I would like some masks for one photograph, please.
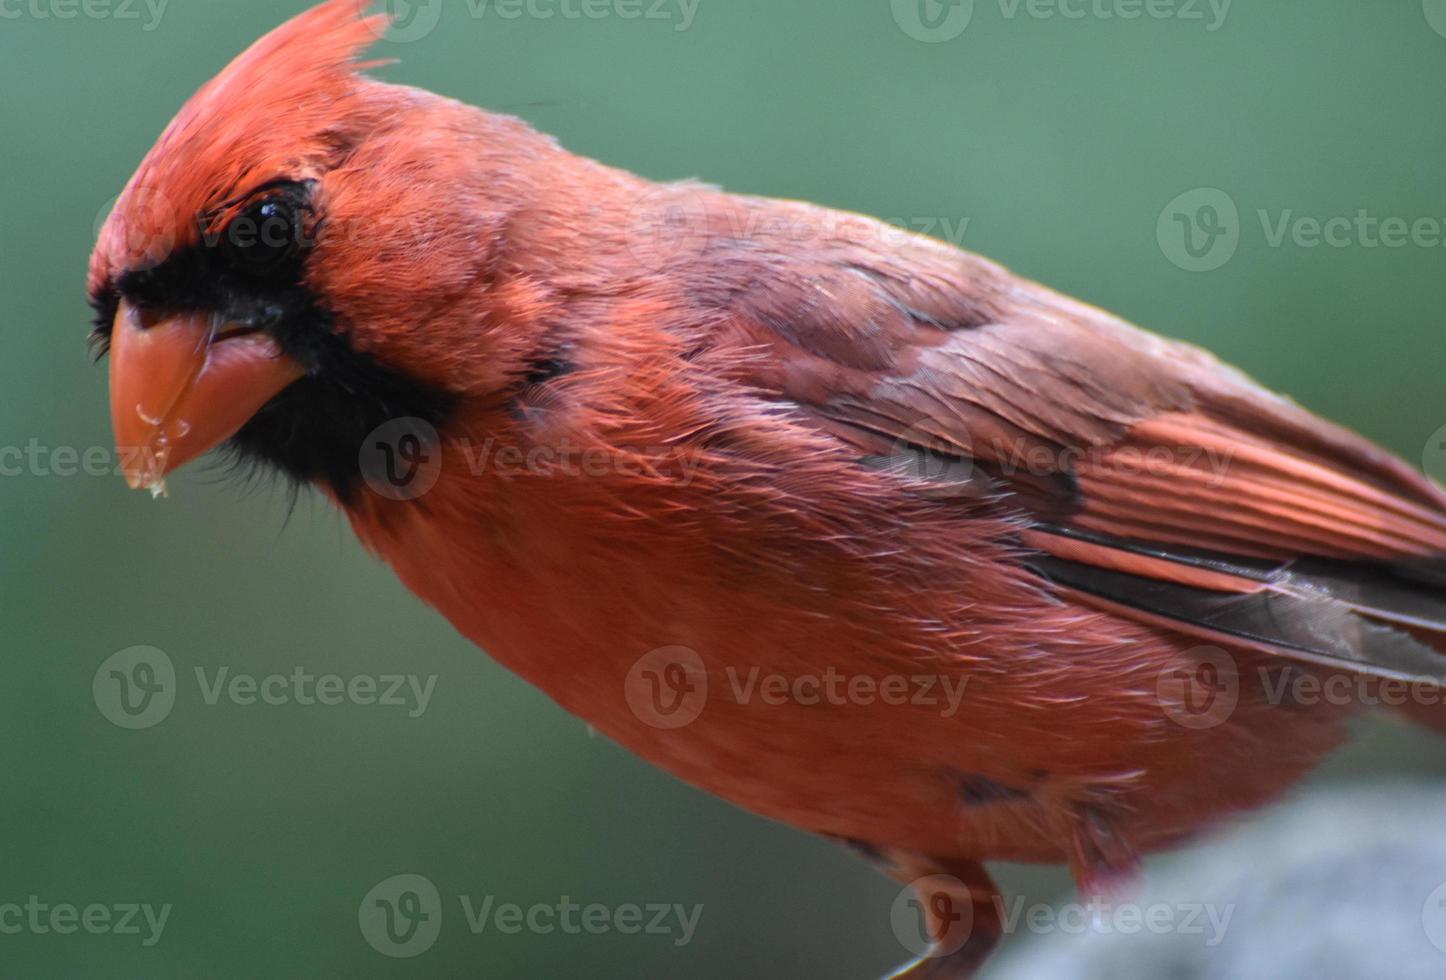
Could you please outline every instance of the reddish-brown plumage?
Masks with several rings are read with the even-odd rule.
[[[261,42],[190,102],[142,166],[101,237],[90,271],[94,295],[222,226],[272,180],[314,180],[323,230],[306,260],[305,286],[331,311],[346,343],[390,369],[458,397],[441,437],[441,479],[415,500],[333,491],[363,541],[467,637],[606,734],[676,774],[763,815],[876,848],[902,880],[936,870],[957,874],[987,899],[981,859],[1068,861],[1083,882],[1128,870],[1134,856],[1278,794],[1338,743],[1352,704],[1271,705],[1261,681],[1290,668],[1428,681],[1446,630],[1439,576],[1446,550],[1446,494],[1388,454],[1274,396],[1196,349],[1149,335],[950,246],[810,205],[731,196],[697,184],[659,186],[568,153],[518,121],[357,75],[352,60],[378,31],[355,0],[331,0]],[[931,705],[764,703],[739,697],[738,684],[753,669],[782,676],[936,676],[967,684],[957,715]],[[648,652],[673,645],[695,651],[708,676],[707,704],[691,725],[660,730],[629,706],[628,672]],[[1198,670],[1202,643],[1225,647],[1238,673],[1238,705],[1216,725],[1181,725],[1162,677]],[[1242,623],[1202,613],[1253,598],[1269,604]],[[564,367],[529,383],[537,362],[551,359]],[[500,466],[507,449],[530,464]]]

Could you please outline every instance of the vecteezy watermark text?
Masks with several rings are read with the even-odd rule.
[[[473,935],[492,933],[503,935],[601,935],[610,933],[667,938],[676,948],[689,944],[694,936],[702,914],[702,904],[660,903],[581,903],[564,894],[554,901],[523,903],[501,900],[494,894],[481,895],[460,894],[457,898],[465,928]],[[357,912],[363,938],[374,950],[394,958],[411,958],[427,951],[440,935],[444,916],[442,895],[434,883],[423,875],[401,874],[387,878],[368,891]]]
[[[702,0],[467,0],[459,5],[446,0],[384,0],[383,9],[389,17],[380,34],[391,42],[413,42],[429,36],[440,23],[444,3],[463,8],[472,19],[489,18],[508,21],[525,19],[545,21],[592,22],[607,20],[670,24],[675,32],[684,32],[692,27]]]
[[[1041,934],[1057,932],[1073,935],[1088,933],[1132,935],[1142,933],[1204,936],[1204,946],[1215,947],[1223,941],[1235,909],[1234,903],[1220,906],[1210,903],[1150,903],[1112,902],[1099,899],[1081,903],[1073,902],[1057,906],[1046,903],[1030,903],[1021,896],[1008,901],[996,895],[994,901],[1006,936],[1022,932]]]
[[[1132,21],[1141,19],[1163,21],[1170,20],[1202,24],[1207,32],[1216,32],[1224,25],[1234,0],[998,0],[999,11],[1007,21],[1023,16],[1035,20],[1109,20]]]
[[[304,706],[373,705],[404,708],[409,718],[417,718],[425,713],[433,695],[437,678],[435,674],[423,678],[414,674],[355,675],[348,677],[332,674],[315,675],[300,665],[287,674],[271,674],[260,677],[244,673],[232,675],[229,667],[220,667],[208,678],[206,669],[198,666],[193,670],[205,704],[216,705],[223,699],[239,706],[262,704],[277,706],[292,704]]]
[[[1003,935],[1060,933],[1067,934],[1132,935],[1143,934],[1201,937],[1204,946],[1211,949],[1223,943],[1236,907],[1233,903],[1112,901],[1102,898],[1059,904],[1032,902],[1020,895],[1010,899],[996,893],[987,897]],[[914,880],[897,894],[891,906],[891,920],[897,940],[914,955],[928,957],[945,956],[961,948],[973,932],[977,903],[982,906],[985,896],[973,893],[963,881],[950,875],[936,874]]]
[[[554,442],[500,443],[491,437],[478,441],[468,438],[450,440],[445,454],[436,428],[422,418],[404,417],[381,424],[364,439],[358,455],[358,466],[367,486],[378,495],[396,501],[415,500],[436,487],[444,468],[458,468],[473,477],[487,476],[506,480],[529,476],[594,479],[611,477],[665,479],[679,486],[690,486],[706,456],[702,448],[684,444],[640,445],[592,445],[564,436]]]
[[[758,703],[770,706],[796,705],[863,706],[911,706],[937,709],[942,717],[951,718],[959,712],[969,677],[937,674],[888,674],[884,675],[848,674],[830,667],[817,674],[783,674],[766,672],[755,666],[743,671],[731,666],[724,670],[733,699],[738,704]]]
[[[235,672],[226,665],[209,670],[198,665],[192,670],[202,704],[215,706],[225,702],[238,707],[265,706],[335,707],[345,705],[402,709],[408,718],[420,718],[428,710],[439,675],[393,674],[317,674],[300,665],[288,672],[263,675]],[[180,687],[174,662],[164,651],[152,646],[139,645],[120,650],[105,659],[92,677],[92,696],[101,715],[119,727],[138,730],[153,727],[166,719],[176,703]]]
[[[466,0],[472,16],[480,18],[492,13],[499,18],[511,20],[521,19],[602,20],[606,19],[658,21],[672,23],[674,31],[687,31],[695,21],[701,0]]]
[[[140,936],[141,946],[152,947],[160,940],[172,910],[171,902],[158,906],[148,903],[94,903],[79,905],[66,902],[49,904],[32,893],[24,903],[14,902],[0,903],[0,935],[37,934],[67,935],[81,932],[91,935]]]
[[[1446,249],[1446,217],[1383,215],[1368,208],[1358,208],[1351,214],[1303,214],[1293,208],[1256,208],[1254,213],[1264,245],[1271,249],[1295,248],[1307,251],[1322,249]],[[1220,269],[1233,258],[1252,223],[1242,221],[1240,210],[1233,196],[1217,188],[1202,187],[1181,194],[1163,208],[1157,222],[1157,240],[1163,255],[1179,268],[1197,273]]]
[[[26,18],[38,20],[52,20],[66,21],[80,18],[92,20],[143,21],[141,29],[146,32],[155,31],[165,13],[169,0],[0,0],[0,19],[11,20]]]
[[[819,671],[782,673],[755,666],[728,665],[722,669],[723,693],[732,704],[772,708],[792,705],[806,707],[908,707],[936,712],[948,719],[959,713],[968,683],[968,676],[927,673],[864,674],[844,672],[830,665]],[[659,729],[678,729],[695,721],[705,711],[710,695],[709,673],[701,655],[687,646],[664,646],[648,652],[633,664],[624,681],[624,696],[636,718]]]
[[[800,205],[769,209],[739,208],[707,186],[685,182],[653,186],[634,201],[629,213],[628,232],[622,243],[639,268],[654,269],[705,256],[714,246],[739,241],[760,240],[775,248],[829,247],[848,244],[885,249],[904,247],[925,236],[961,247],[971,224],[970,217],[924,216],[879,218]]]
[[[1203,25],[1207,32],[1215,32],[1223,28],[1234,0],[995,0],[1002,20],[1067,21],[1170,21]],[[974,19],[976,0],[891,0],[892,13],[897,26],[911,38],[928,43],[946,42],[961,36]]]
[[[143,447],[124,447],[114,450],[106,446],[79,447],[68,445],[50,446],[33,436],[25,444],[0,446],[0,478],[11,478],[23,476],[68,478],[78,476],[111,477],[122,476],[127,470],[140,471],[148,460],[154,463],[154,453]]]
[[[691,942],[702,912],[702,906],[673,903],[620,904],[615,906],[599,903],[578,904],[565,894],[555,902],[522,905],[510,902],[499,902],[494,895],[485,895],[479,903],[470,895],[460,895],[459,899],[469,930],[478,936],[490,928],[503,935],[529,934],[600,935],[613,932],[625,935],[652,935],[669,937],[673,945],[680,947]]]
[[[1202,729],[1219,725],[1230,719],[1240,702],[1242,688],[1251,683],[1259,701],[1272,706],[1297,708],[1328,707],[1344,709],[1417,706],[1433,708],[1446,706],[1446,677],[1436,681],[1370,677],[1365,674],[1304,668],[1293,664],[1260,666],[1248,671],[1241,669],[1235,657],[1221,647],[1203,646],[1190,649],[1188,661],[1164,667],[1157,678],[1157,698],[1167,716],[1185,728]]]

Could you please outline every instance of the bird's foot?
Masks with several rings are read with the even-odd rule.
[[[924,956],[903,966],[890,974],[883,980],[966,980],[975,976],[989,957],[997,942],[997,937],[980,937],[966,942],[964,946],[952,952],[945,952],[943,948],[937,947]]]

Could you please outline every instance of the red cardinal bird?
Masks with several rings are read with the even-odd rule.
[[[360,539],[467,637],[608,736],[669,771],[757,813],[857,845],[901,882],[917,882],[933,947],[912,976],[965,976],[981,963],[1003,928],[985,860],[1067,862],[1085,888],[1130,872],[1137,856],[1280,793],[1341,740],[1344,721],[1388,681],[1426,705],[1446,665],[1446,493],[1389,454],[1273,395],[1198,349],[1151,335],[949,245],[806,204],[730,195],[696,184],[659,185],[571,154],[518,120],[366,77],[357,56],[386,26],[357,0],[329,0],[262,39],[183,107],[130,182],[100,236],[88,276],[101,348],[109,349],[114,430],[133,486],[159,488],[164,474],[217,445],[320,489],[345,512]]]

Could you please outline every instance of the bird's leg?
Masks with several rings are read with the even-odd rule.
[[[1070,835],[1069,864],[1079,892],[1086,897],[1109,897],[1128,890],[1138,880],[1140,872],[1139,857],[1127,839],[1121,835],[1107,809],[1095,806],[1080,806],[1070,812]]]
[[[914,899],[929,948],[920,958],[890,975],[889,980],[965,980],[976,975],[996,946],[1002,934],[1001,899],[997,887],[981,862],[937,859],[902,860],[889,874],[897,880],[906,882],[914,889]]]

